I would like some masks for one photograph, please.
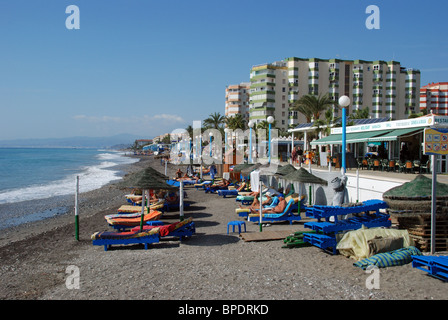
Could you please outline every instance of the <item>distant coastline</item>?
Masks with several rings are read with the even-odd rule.
[[[132,145],[134,141],[141,137],[129,134],[119,134],[108,137],[84,137],[52,138],[40,138],[22,139],[0,140],[0,148],[99,148],[121,150]]]

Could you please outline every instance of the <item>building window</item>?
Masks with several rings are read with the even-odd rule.
[[[285,108],[285,104],[283,102],[282,106],[283,110]]]
[[[282,90],[282,92],[286,92],[286,87],[283,87]]]

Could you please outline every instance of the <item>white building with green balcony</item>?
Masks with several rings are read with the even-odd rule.
[[[336,104],[340,96],[345,95],[349,96],[351,100],[347,115],[355,110],[368,107],[372,118],[390,117],[392,120],[407,119],[410,113],[419,112],[420,71],[402,67],[398,61],[378,61],[307,58],[290,57],[284,60],[252,67],[250,75],[250,92],[249,111],[250,119],[256,122],[262,121],[271,115],[275,118],[277,127],[282,128],[294,127],[298,124],[306,122],[305,116],[290,108],[292,104],[305,94],[328,94]],[[334,114],[338,115],[336,108]]]

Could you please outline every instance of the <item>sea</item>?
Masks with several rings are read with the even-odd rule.
[[[79,192],[83,193],[97,189],[111,182],[121,179],[124,174],[121,166],[138,161],[138,159],[127,157],[124,152],[99,149],[65,148],[0,148],[0,229],[44,219],[67,212],[69,208],[66,201],[73,198],[76,190],[76,180],[79,176]]]

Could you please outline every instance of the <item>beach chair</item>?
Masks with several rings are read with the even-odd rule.
[[[96,232],[91,237],[93,245],[103,245],[106,252],[112,245],[114,245],[144,244],[146,250],[148,248],[148,244],[159,242],[161,238],[174,237],[178,237],[180,241],[188,237],[191,237],[195,232],[195,226],[191,217],[186,220],[167,225],[145,226],[141,232],[140,227],[136,227],[127,232]]]
[[[136,213],[129,215],[112,215],[104,216],[108,224],[115,229],[122,230],[128,229],[140,225],[141,221],[141,214]],[[153,210],[148,213],[145,213],[143,217],[143,224],[147,223],[151,221],[159,220],[163,213],[157,210]]]
[[[292,209],[295,202],[295,201],[296,200],[292,199],[287,203],[287,205],[282,213],[275,214],[277,213],[266,213],[262,214],[262,223],[271,222],[277,222],[288,221],[292,225],[293,221],[297,221],[301,220],[301,219],[300,215],[293,214]],[[248,217],[248,221],[255,222],[259,222],[259,214],[249,214]]]
[[[192,185],[197,189],[195,190],[199,190],[200,188],[202,189],[206,189],[204,188],[213,182],[211,181],[203,181],[203,182]]]
[[[191,217],[185,219],[185,220],[170,224],[158,224],[154,226],[148,225],[143,226],[143,230],[150,230],[155,228],[159,228],[159,234],[161,238],[166,238],[177,237],[181,241],[186,238],[188,238],[195,234],[195,225]],[[139,231],[141,227],[136,227],[130,230],[133,231]]]
[[[91,237],[93,246],[94,245],[104,246],[104,250],[106,251],[113,245],[145,244],[145,249],[148,249],[148,244],[155,243],[159,242],[160,237],[159,234],[159,228],[153,228],[149,230],[140,231],[120,232],[98,232],[94,233]]]
[[[379,214],[379,210],[389,208],[386,202],[381,200],[375,199],[370,200],[365,200],[362,204],[354,206],[344,207],[346,206],[330,206],[316,205],[311,207],[307,207],[306,212],[306,216],[312,218],[317,219],[319,222],[322,218],[328,221],[330,217],[334,217],[335,222],[339,221],[338,220],[338,216],[342,216],[350,214],[360,213],[365,212],[365,213],[373,211],[377,214]]]

